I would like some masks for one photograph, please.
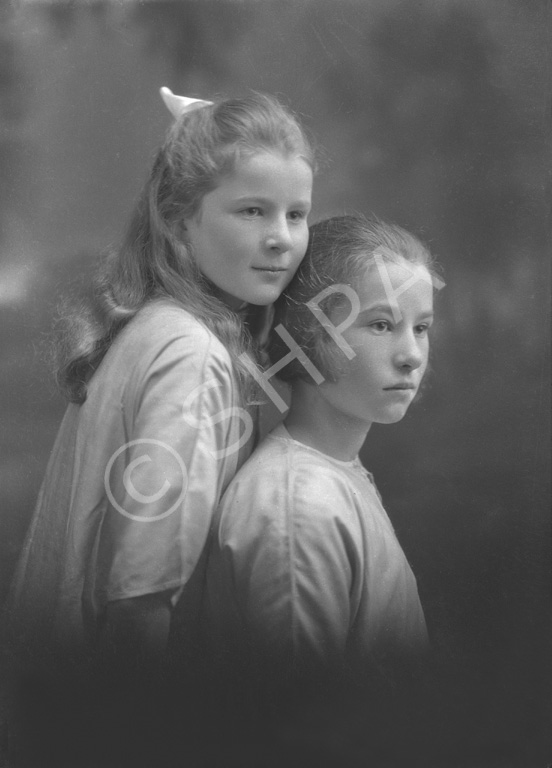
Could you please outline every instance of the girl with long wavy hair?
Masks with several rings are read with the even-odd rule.
[[[7,615],[10,637],[30,660],[77,656],[98,650],[140,663],[163,655],[173,628],[193,623],[193,610],[183,596],[198,569],[212,516],[223,491],[251,449],[255,434],[250,405],[256,392],[242,353],[258,358],[268,309],[291,279],[306,251],[314,160],[312,146],[294,115],[273,98],[259,94],[211,103],[177,96],[162,88],[164,99],[176,118],[155,160],[120,247],[109,256],[99,278],[96,306],[74,316],[63,346],[58,378],[70,401],[55,443],[8,602]]]

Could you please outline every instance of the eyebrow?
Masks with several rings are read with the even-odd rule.
[[[269,198],[259,195],[251,194],[235,198],[235,202],[242,204],[248,202],[253,202],[265,204],[271,204],[273,201]],[[292,201],[291,206],[311,207],[311,200],[306,198]]]
[[[379,304],[375,305],[370,305],[364,308],[359,311],[359,317],[366,314],[374,312],[385,312],[392,315],[393,311],[391,305],[387,304]],[[421,312],[420,318],[429,319],[434,317],[434,311]]]

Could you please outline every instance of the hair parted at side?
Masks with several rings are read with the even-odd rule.
[[[376,252],[380,251],[384,259],[389,259],[385,252],[404,258],[408,262],[426,267],[431,276],[436,276],[434,258],[418,238],[396,225],[386,223],[374,217],[369,218],[358,215],[341,215],[320,221],[310,227],[307,252],[296,274],[276,303],[274,327],[282,324],[326,380],[335,381],[339,378],[345,359],[344,355],[306,303],[331,286],[346,285],[355,289],[359,279],[365,272]],[[278,372],[278,377],[287,382],[304,380],[312,383],[312,378],[298,359],[294,358]],[[268,353],[271,363],[276,363],[289,353],[289,347],[274,330],[269,338]],[[334,292],[317,304],[328,318],[339,307],[347,304],[348,300],[342,292]]]
[[[182,236],[182,220],[197,212],[205,195],[214,189],[225,174],[231,172],[242,156],[265,150],[300,156],[315,170],[314,148],[295,116],[275,98],[255,92],[245,98],[225,99],[183,115],[171,127],[153,162],[150,174],[135,207],[120,247],[110,252],[99,269],[94,305],[64,314],[65,331],[59,345],[58,382],[70,401],[81,403],[86,399],[87,384],[118,333],[148,301],[163,297],[172,299],[190,312],[219,338],[231,354],[243,395],[252,384],[250,373],[238,358],[243,351],[255,352],[254,327],[264,309],[251,307],[249,331],[238,317],[219,298],[217,288],[201,274]]]

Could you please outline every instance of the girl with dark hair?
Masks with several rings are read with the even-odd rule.
[[[64,347],[58,377],[71,401],[57,437],[8,602],[7,616],[11,638],[32,657],[79,653],[100,648],[121,658],[158,658],[164,652],[187,586],[198,567],[214,510],[229,480],[249,453],[255,430],[248,406],[254,401],[255,385],[239,355],[259,356],[268,309],[288,283],[306,252],[314,159],[312,147],[295,117],[275,99],[262,95],[213,103],[179,97],[162,88],[163,97],[176,119],[156,157],[122,244],[106,261],[99,283],[97,308],[74,317]],[[193,610],[187,605],[182,624],[193,623]]]
[[[358,454],[373,423],[392,424],[403,418],[419,389],[428,363],[429,331],[433,316],[433,269],[430,254],[416,238],[398,227],[354,216],[341,216],[322,221],[311,227],[308,252],[292,282],[277,303],[276,323],[268,350],[274,367],[263,374],[267,393],[273,373],[291,385],[291,407],[285,420],[263,442],[230,483],[216,516],[208,564],[205,615],[216,647],[229,668],[252,664],[262,676],[274,674],[279,681],[292,672],[347,666],[369,672],[384,659],[406,657],[423,649],[427,642],[426,627],[415,580],[369,472],[361,465]]]

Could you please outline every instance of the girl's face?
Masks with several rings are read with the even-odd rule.
[[[327,404],[336,414],[366,424],[369,429],[370,423],[394,423],[403,418],[417,392],[427,366],[429,349],[428,331],[433,319],[433,288],[428,270],[424,267],[402,260],[398,263],[382,260],[378,267],[372,262],[355,288],[360,301],[360,311],[354,322],[342,334],[356,355],[346,363],[345,370],[336,383],[326,382],[320,386],[320,392]],[[340,310],[331,320],[336,326],[348,316],[348,310]]]
[[[244,302],[260,305],[268,305],[276,300],[292,278],[306,251],[308,236],[307,217],[311,207],[312,170],[303,158],[268,151],[260,151],[238,161],[236,168],[222,178],[218,186],[204,197],[197,213],[185,221],[187,239],[197,264],[202,273],[221,290],[224,299],[230,307],[237,308]]]

